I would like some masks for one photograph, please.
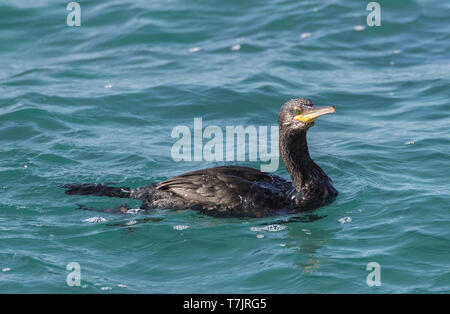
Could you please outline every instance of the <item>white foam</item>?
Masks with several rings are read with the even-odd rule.
[[[84,222],[93,223],[99,223],[107,221],[106,219],[102,217],[96,216],[97,217],[93,217],[85,219]]]
[[[233,45],[231,48],[232,51],[237,51],[241,49],[241,45],[239,44],[235,44],[237,45]]]
[[[105,291],[109,291],[112,290],[112,287],[104,286],[106,287],[101,287],[101,290]]]
[[[11,268],[5,267],[7,268],[3,268],[2,270],[3,272],[7,272],[11,271]]]
[[[361,31],[365,30],[365,26],[361,25],[357,25],[352,28],[356,31]]]
[[[264,235],[263,234],[259,234],[255,236],[257,237],[256,238],[260,239],[264,238]]]
[[[311,37],[311,33],[306,32],[304,33],[303,33],[300,35],[301,39],[305,39]]]
[[[341,224],[350,223],[352,221],[351,217],[343,217],[338,220]]]
[[[174,228],[172,229],[180,231],[185,230],[189,228],[189,226],[185,225],[176,225],[172,227]]]
[[[189,48],[189,52],[192,53],[199,52],[201,49],[201,47],[191,47],[193,48]]]
[[[142,211],[142,209],[137,208],[135,209],[131,209],[127,210],[127,212],[125,213],[130,214],[136,214]]]
[[[277,232],[285,229],[287,227],[283,225],[269,225],[265,227],[264,226],[264,230],[271,232]]]
[[[277,232],[285,229],[286,227],[287,226],[272,224],[274,225],[270,225],[262,227],[251,227],[250,230],[256,232],[264,231],[273,232]]]

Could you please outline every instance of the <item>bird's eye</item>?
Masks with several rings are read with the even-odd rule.
[[[297,115],[299,115],[301,112],[301,110],[297,108],[294,110],[294,114]]]

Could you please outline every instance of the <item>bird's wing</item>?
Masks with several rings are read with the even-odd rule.
[[[188,201],[199,203],[212,206],[219,205],[230,207],[235,207],[240,205],[242,201],[242,196],[248,195],[250,191],[255,189],[255,184],[272,183],[273,179],[272,176],[252,168],[235,166],[225,166],[193,171],[171,178],[156,185],[156,188],[160,190],[167,190]]]

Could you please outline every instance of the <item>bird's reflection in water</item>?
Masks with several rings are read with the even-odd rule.
[[[114,223],[110,223],[106,224],[106,226],[113,227],[126,227],[125,231],[128,233],[133,232],[137,230],[137,225],[142,224],[149,222],[157,223],[163,221],[164,219],[165,218],[157,217],[147,217],[143,218],[135,219],[134,220],[122,222]]]
[[[310,223],[319,221],[328,216],[311,213],[305,213],[305,214],[287,217],[279,219],[259,223],[260,226],[281,225],[290,226],[286,229],[288,234],[286,244],[286,248],[291,249],[297,253],[295,264],[301,269],[307,272],[313,271],[319,267],[320,260],[314,257],[316,251],[326,243],[332,234],[324,228],[319,227],[315,224],[308,225],[308,228],[303,224]],[[165,219],[161,217],[148,217],[154,211],[150,210],[138,210],[132,213],[134,217],[143,215],[148,216],[120,222],[112,223],[107,223],[106,226],[113,227],[125,227],[124,231],[128,234],[137,230],[138,226],[149,222],[154,223],[159,223]],[[129,207],[124,204],[114,208],[110,213],[116,213],[118,212],[123,214],[127,212],[131,214]],[[80,204],[77,204],[79,210],[98,211],[97,209]],[[211,217],[196,215],[196,219],[201,218],[211,219]],[[102,212],[106,212],[103,208]],[[234,220],[229,222],[234,223]]]
[[[160,217],[156,218],[152,217],[146,217],[148,218],[137,219],[132,221],[132,224],[130,224],[130,221],[117,223],[110,223],[105,225],[109,226],[113,226],[128,227],[131,225],[136,225],[145,223],[149,222],[153,222],[156,223],[161,221],[165,219]]]
[[[284,219],[279,220],[272,222],[268,222],[260,224],[262,225],[281,224],[296,223],[300,222],[301,223],[308,223],[316,221],[323,218],[327,217],[327,215],[307,214],[303,214],[305,215],[291,217]]]
[[[326,224],[318,223],[320,224],[312,224],[307,226],[299,224],[298,225],[292,224],[287,230],[288,235],[287,236],[289,243],[285,246],[292,249],[295,252],[294,263],[298,268],[306,273],[311,273],[317,271],[323,258],[316,252],[326,245],[333,236],[333,231],[328,228]],[[316,221],[324,217],[326,216],[317,217]]]
[[[105,209],[97,209],[93,207],[89,207],[82,204],[76,203],[78,211],[79,210],[92,211],[110,213],[117,214],[115,213],[125,214],[129,213],[130,214],[134,214],[135,216],[140,215],[145,215],[150,213],[150,211],[137,209],[134,212],[129,206],[125,204],[111,208]],[[138,218],[121,222],[113,223],[107,223],[106,226],[111,227],[126,227],[126,232],[132,232],[137,230],[137,225],[144,224],[148,222],[158,223],[165,219],[161,217],[144,217],[142,218]]]
[[[287,233],[285,237],[283,247],[289,250],[294,256],[294,264],[297,268],[305,273],[312,273],[319,269],[321,260],[317,255],[316,252],[327,243],[332,236],[332,232],[323,224],[319,221],[328,216],[311,213],[306,213],[304,214],[260,223],[261,226],[278,225],[285,225]],[[318,224],[312,222],[319,222]]]

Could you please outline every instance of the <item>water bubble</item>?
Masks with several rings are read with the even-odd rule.
[[[274,225],[270,225],[262,227],[251,227],[250,230],[254,232],[266,231],[271,232],[277,232],[285,229],[286,227],[287,226],[272,224]]]
[[[351,217],[343,217],[338,220],[341,224],[350,223],[352,221]]]
[[[235,44],[237,45],[233,45],[231,48],[232,51],[237,51],[241,49],[241,45],[239,44]]]
[[[352,28],[356,31],[361,31],[365,30],[365,27],[362,25],[357,25]]]
[[[311,37],[311,33],[306,32],[304,33],[303,33],[300,35],[301,39],[305,39]]]
[[[94,223],[99,223],[107,221],[106,219],[102,217],[97,216],[95,217],[88,218],[82,221],[85,221],[83,222]]]
[[[265,227],[264,226],[264,230],[271,232],[277,232],[285,229],[287,227],[283,225],[277,225],[273,224],[275,225],[269,225]]]
[[[201,47],[191,47],[193,48],[189,48],[189,52],[192,53],[199,52],[201,49]]]
[[[173,226],[174,231],[175,230],[179,230],[180,231],[185,230],[189,228],[189,226],[185,225],[177,225]]]

